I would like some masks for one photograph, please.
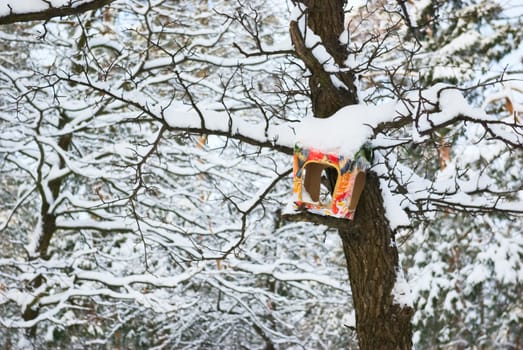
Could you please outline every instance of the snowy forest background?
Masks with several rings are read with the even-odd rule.
[[[295,57],[288,32],[290,20],[299,20],[302,12],[289,1],[167,0],[116,1],[98,10],[45,21],[0,25],[0,347],[7,349],[46,348],[199,349],[333,349],[357,347],[354,316],[343,251],[337,231],[327,226],[287,221],[282,215],[291,199],[293,130],[304,117],[312,115],[305,65]],[[373,129],[374,170],[379,174],[411,296],[404,299],[414,307],[414,346],[419,349],[523,349],[523,46],[523,5],[519,1],[465,0],[386,1],[349,2],[346,6],[348,65],[357,75],[359,104],[384,106],[391,103],[403,114]]]

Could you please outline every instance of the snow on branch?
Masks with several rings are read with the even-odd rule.
[[[6,24],[39,20],[48,20],[54,17],[73,15],[100,8],[114,1],[115,0],[22,0],[0,0],[0,24]]]
[[[484,129],[486,136],[500,141],[514,148],[523,148],[523,124],[517,121],[509,121],[501,119],[497,116],[487,114],[484,109],[471,106],[466,100],[459,88],[439,83],[428,89],[417,91],[413,91],[400,100],[396,102],[396,108],[389,117],[382,117],[380,123],[373,127],[375,136],[388,134],[392,130],[399,129],[413,123],[413,127],[410,134],[411,138],[409,141],[417,142],[443,128],[462,122],[480,125]],[[376,148],[387,145],[375,144]],[[396,144],[389,139],[393,148]]]
[[[179,101],[164,101],[158,104],[150,104],[150,99],[145,95],[137,92],[129,93],[121,89],[109,87],[105,84],[99,84],[85,79],[75,79],[66,75],[58,75],[62,80],[86,86],[102,93],[120,102],[130,105],[152,118],[161,121],[169,131],[181,131],[190,133],[223,136],[257,146],[270,148],[288,154],[292,154],[294,143],[294,137],[293,124],[282,124],[276,125],[265,122],[248,122],[241,118],[227,112],[215,110],[206,105],[201,105],[196,103],[186,104]]]
[[[270,275],[277,280],[284,281],[292,281],[296,282],[307,281],[313,281],[340,290],[345,290],[341,284],[336,280],[327,276],[315,273],[315,271],[304,266],[298,266],[301,270],[286,270],[283,266],[286,264],[292,264],[292,262],[283,261],[279,261],[269,264],[256,264],[245,262],[235,262],[234,259],[231,266],[235,269],[248,272],[255,275]]]
[[[161,287],[173,288],[179,285],[183,282],[191,279],[193,276],[202,271],[203,266],[193,268],[183,273],[170,277],[160,277],[147,274],[119,276],[115,276],[107,272],[88,271],[80,270],[75,271],[75,276],[76,280],[80,280],[98,282],[105,286],[120,287],[129,287],[134,284],[146,284]]]
[[[291,154],[293,149],[294,137],[293,131],[290,125],[285,124],[279,125],[260,123],[251,123],[227,113],[201,108],[197,110],[193,107],[179,103],[175,103],[170,107],[162,112],[163,118],[170,130],[176,130],[185,131],[193,133],[210,134],[225,136],[245,142],[256,146],[273,148],[284,153]]]
[[[517,194],[521,192],[521,188],[501,188],[492,181],[485,169],[477,170],[468,168],[464,174],[461,169],[457,169],[455,163],[450,163],[447,168],[436,173],[433,179],[423,177],[407,166],[400,163],[393,153],[384,154],[378,153],[377,162],[373,169],[383,178],[389,179],[384,187],[389,187],[392,193],[388,195],[395,203],[392,207],[400,207],[412,213],[432,212],[446,210],[480,213],[494,212],[512,214],[523,214],[523,198]]]
[[[98,84],[88,80],[74,79],[69,76],[58,76],[62,79],[92,88],[121,102],[131,105],[147,115],[161,122],[168,130],[202,134],[223,136],[261,147],[273,149],[290,155],[296,141],[328,151],[335,149],[354,154],[366,142],[371,140],[374,148],[392,148],[402,143],[409,142],[417,143],[441,129],[457,123],[464,122],[480,125],[490,139],[496,139],[511,147],[523,149],[523,125],[517,121],[507,121],[486,113],[482,108],[473,107],[467,102],[459,88],[444,84],[437,84],[428,89],[412,91],[402,99],[378,105],[367,105],[361,104],[345,106],[327,119],[309,117],[298,123],[283,122],[279,123],[249,120],[232,112],[215,110],[212,105],[193,102],[188,104],[178,101],[163,101],[152,105],[148,96],[137,92],[129,93],[121,89]],[[394,131],[405,127],[408,133],[399,138],[392,137]]]

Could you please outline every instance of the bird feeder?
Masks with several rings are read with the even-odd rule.
[[[352,220],[362,191],[365,183],[365,172],[370,166],[370,157],[364,154],[369,150],[364,148],[354,155],[349,156],[344,154],[333,152],[325,152],[316,148],[303,146],[298,143],[294,149],[294,160],[293,173],[294,185],[293,189],[295,209],[305,210],[316,214],[325,215]],[[330,178],[330,183],[326,184]]]

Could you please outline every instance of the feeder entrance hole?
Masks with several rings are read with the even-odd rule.
[[[336,167],[320,163],[310,162],[304,166],[304,187],[312,202],[318,202],[324,206],[331,207],[332,203],[332,194],[337,185],[337,181],[339,173],[338,169]]]

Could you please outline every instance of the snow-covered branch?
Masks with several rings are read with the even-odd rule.
[[[48,1],[44,0],[26,0],[22,1],[14,0],[2,0],[0,3],[0,25],[5,24],[41,20],[48,20],[54,17],[68,16],[77,14],[92,10],[98,9],[113,2],[115,0],[52,0]]]

